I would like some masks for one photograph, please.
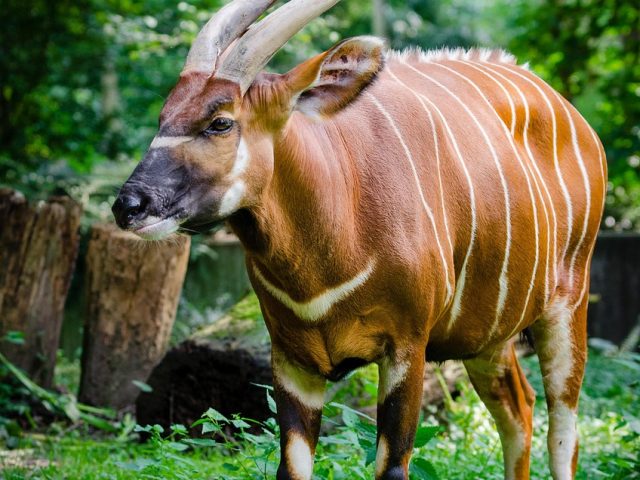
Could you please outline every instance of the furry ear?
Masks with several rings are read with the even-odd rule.
[[[384,65],[384,55],[385,45],[383,40],[373,36],[362,36],[345,40],[322,54],[303,63],[286,74],[287,82],[291,90],[297,97],[294,108],[309,116],[320,117],[332,115],[349,105],[375,78]]]

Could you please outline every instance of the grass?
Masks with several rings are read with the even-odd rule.
[[[272,418],[259,426],[261,434],[247,428],[257,422],[239,417],[227,418],[210,409],[198,423],[206,434],[201,438],[189,438],[184,427],[175,425],[171,432],[161,432],[158,426],[133,427],[131,421],[120,422],[118,434],[99,433],[82,423],[56,422],[41,433],[21,432],[11,428],[11,424],[0,424],[0,461],[0,476],[5,479],[189,479],[198,478],[221,479],[257,479],[274,477],[278,459],[278,429]],[[581,400],[579,423],[581,446],[578,479],[640,479],[640,355],[618,353],[615,348],[591,348]],[[421,422],[412,462],[412,479],[501,479],[503,474],[501,448],[493,423],[467,379],[459,381],[459,394],[448,407],[429,406]],[[317,452],[314,474],[316,479],[359,479],[373,478],[375,451],[375,427],[372,419],[345,404],[364,408],[375,399],[376,368],[368,367],[329,391],[331,401],[325,409],[324,428]],[[537,394],[532,453],[532,479],[549,479],[546,448],[547,417],[536,356],[522,359],[522,364]],[[255,314],[255,305],[246,302],[237,309],[237,319],[242,321]],[[70,383],[74,381],[74,366],[62,364],[58,379]],[[148,443],[138,443],[136,431],[143,430],[152,437]],[[231,424],[239,431],[233,439],[225,433]]]

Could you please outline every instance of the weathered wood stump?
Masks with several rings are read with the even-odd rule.
[[[121,409],[132,406],[140,390],[132,381],[145,382],[152,369],[164,355],[173,325],[188,261],[190,240],[187,236],[160,243],[144,242],[112,225],[95,225],[92,229],[86,260],[86,307],[82,369],[79,397],[84,403]]]
[[[0,189],[0,291],[0,339],[11,331],[23,332],[24,344],[14,344],[4,341],[0,342],[0,350],[14,363],[25,371],[37,383],[48,388],[52,382],[65,302],[78,250],[81,207],[68,197],[53,197],[46,201],[30,205],[22,194],[12,190]]]

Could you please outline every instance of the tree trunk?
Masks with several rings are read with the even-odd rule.
[[[24,370],[37,383],[48,388],[52,383],[63,313],[63,309],[75,263],[79,242],[78,230],[81,216],[81,207],[68,197],[53,197],[46,202],[29,205],[23,195],[12,190],[2,189],[0,193],[0,301],[0,337],[4,338],[9,331],[23,332],[24,338],[22,345],[5,341],[0,342],[0,349],[11,361]]]
[[[179,237],[173,242],[156,243],[144,242],[112,225],[95,225],[92,230],[87,253],[86,288],[86,309],[81,381],[79,397],[81,401],[94,405],[123,409],[132,406],[139,391],[132,381],[146,382],[149,373],[165,353],[173,325],[188,261],[190,241],[189,237]]]

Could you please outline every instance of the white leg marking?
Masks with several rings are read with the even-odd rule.
[[[245,183],[241,180],[236,180],[226,192],[221,199],[218,214],[221,217],[226,217],[238,209],[245,195],[246,187]]]
[[[382,435],[381,435],[378,442],[376,456],[376,467],[375,471],[376,477],[380,477],[384,472],[387,467],[388,458],[389,454],[388,445],[386,438]]]
[[[328,313],[334,305],[347,297],[359,287],[365,283],[372,273],[377,262],[372,258],[365,269],[360,272],[353,278],[335,287],[331,288],[307,301],[303,302],[299,302],[291,298],[289,294],[271,283],[266,279],[255,264],[253,268],[256,277],[269,293],[278,300],[295,313],[298,318],[311,322],[318,321]]]
[[[438,248],[443,265],[445,275],[447,288],[447,298],[451,293],[451,286],[449,282],[448,266],[440,240],[439,235],[437,230],[433,213],[426,201],[420,182],[416,167],[412,155],[392,117],[372,93],[365,93],[373,102],[378,109],[388,121],[400,143],[409,162],[419,194],[422,205],[431,223]]]
[[[156,136],[151,143],[150,149],[170,147],[174,147],[181,144],[188,142],[195,139],[195,137],[189,136]]]
[[[232,168],[230,175],[233,179],[236,179],[245,172],[249,164],[250,158],[249,150],[245,141],[241,137],[238,147],[237,152],[236,159]]]
[[[566,381],[569,377],[573,368],[573,364],[571,332],[571,322],[573,311],[568,305],[568,301],[565,297],[553,302],[548,309],[544,312],[543,316],[551,325],[549,332],[544,340],[544,353],[543,353],[549,374],[546,379],[547,389],[554,398],[560,398],[564,390]]]
[[[547,440],[550,457],[550,466],[553,478],[557,480],[570,480],[572,477],[572,461],[577,442],[576,412],[561,402],[557,402],[549,413],[549,431]]]
[[[378,401],[379,404],[383,403],[387,396],[404,381],[410,364],[407,361],[393,362],[386,358],[379,364],[379,374]]]
[[[525,431],[518,421],[514,419],[509,425],[500,430],[501,446],[502,444],[505,470],[505,479],[516,479],[516,466],[525,451]]]
[[[423,76],[439,87],[444,90],[462,106],[473,121],[480,132],[491,153],[498,172],[503,192],[505,207],[505,226],[506,230],[505,247],[505,251],[499,279],[499,293],[494,320],[494,324],[502,317],[508,292],[508,285],[507,272],[509,263],[512,239],[511,238],[511,210],[509,192],[503,169],[496,151],[488,135],[477,118],[465,103],[449,89],[444,85],[431,77],[421,72]],[[470,81],[464,76],[445,66],[440,64],[433,64],[451,72],[462,78],[475,87],[484,99],[488,102],[477,86]]]
[[[311,450],[305,439],[295,432],[289,433],[289,437],[286,449],[286,454],[291,474],[294,480],[306,480],[311,478],[313,467],[313,455],[311,454]]]
[[[289,363],[283,355],[273,351],[273,373],[276,380],[280,386],[304,405],[315,410],[322,410],[324,403],[325,380],[320,377],[314,376]]]

